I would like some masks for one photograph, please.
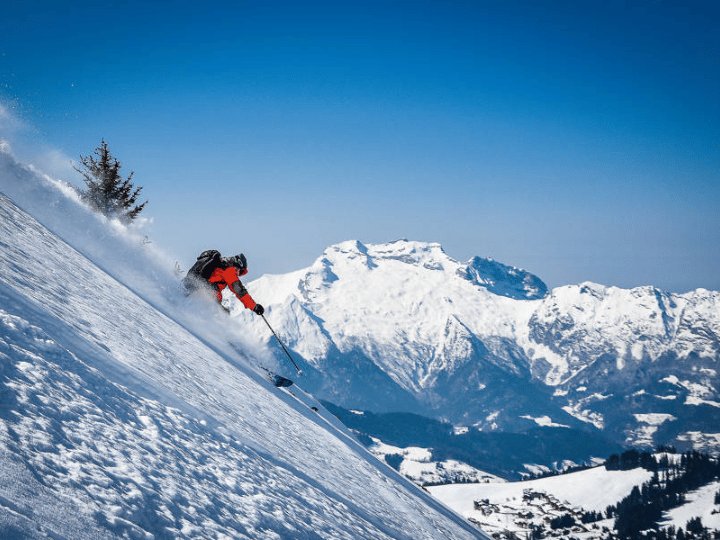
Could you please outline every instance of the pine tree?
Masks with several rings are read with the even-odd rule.
[[[106,143],[103,138],[100,146],[95,149],[94,156],[80,156],[82,168],[74,167],[76,171],[82,174],[87,187],[87,190],[78,190],[82,199],[94,209],[109,217],[116,217],[127,223],[135,219],[143,209],[148,201],[136,205],[142,187],[135,188],[131,181],[134,171],[124,180],[120,174],[121,164],[110,152]]]

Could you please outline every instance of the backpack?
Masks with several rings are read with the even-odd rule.
[[[208,280],[212,274],[214,270],[224,265],[219,251],[210,249],[205,251],[198,256],[196,261],[182,280],[182,284],[187,294],[192,293],[202,285],[206,285]]]
[[[222,265],[221,255],[219,251],[210,249],[205,251],[198,256],[195,263],[187,273],[198,276],[207,281],[213,273],[213,271]]]

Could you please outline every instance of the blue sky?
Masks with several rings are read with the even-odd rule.
[[[245,252],[250,262],[250,278],[308,266],[330,244],[354,238],[371,244],[403,238],[441,243],[449,255],[463,261],[477,254],[527,269],[553,286],[589,281],[626,287],[651,284],[677,293],[699,287],[720,290],[720,5],[716,2],[678,1],[534,2],[231,2],[232,8],[215,3],[163,2],[15,2],[0,7],[0,102],[24,128],[13,130],[14,147],[53,149],[56,174],[80,186],[81,179],[66,164],[92,152],[103,138],[150,202],[142,215],[153,218],[150,237],[188,266],[199,251],[212,246],[226,253]]]

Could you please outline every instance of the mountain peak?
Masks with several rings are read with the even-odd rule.
[[[422,262],[432,258],[438,259],[442,258],[449,259],[443,250],[440,244],[401,239],[390,242],[377,244],[364,244],[357,240],[350,240],[328,247],[322,255],[339,254],[350,257],[360,255],[368,257],[372,259],[399,260],[410,263]]]
[[[547,296],[548,288],[541,279],[522,269],[497,262],[492,259],[475,256],[465,265],[448,256],[440,244],[435,242],[412,241],[407,239],[399,239],[394,241],[380,244],[364,244],[357,240],[349,240],[328,247],[313,265],[311,272],[321,275],[323,280],[329,283],[337,280],[337,276],[331,268],[360,262],[364,268],[371,270],[376,268],[385,261],[399,261],[408,265],[429,270],[444,270],[450,275],[454,274],[496,295],[521,300],[537,300]]]

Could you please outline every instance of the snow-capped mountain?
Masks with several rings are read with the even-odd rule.
[[[720,293],[701,289],[684,294],[669,294],[650,287],[627,290],[590,283],[560,287],[550,291],[540,279],[522,270],[476,256],[465,264],[449,257],[438,244],[403,240],[371,246],[353,240],[328,247],[310,268],[284,275],[262,277],[248,284],[253,296],[269,307],[278,328],[309,374],[304,384],[317,396],[347,408],[376,411],[408,411],[449,420],[456,425],[488,430],[522,431],[533,426],[566,427],[599,430],[620,444],[635,445],[666,443],[715,450],[720,446],[720,403],[718,370],[720,357]]]
[[[407,538],[486,538],[478,530],[368,453],[343,425],[298,386],[280,390],[269,384],[256,364],[274,362],[269,350],[250,338],[251,329],[201,300],[185,299],[161,255],[130,232],[85,210],[62,185],[15,161],[0,144],[0,470],[0,538],[65,538],[74,540],[124,538]]]

